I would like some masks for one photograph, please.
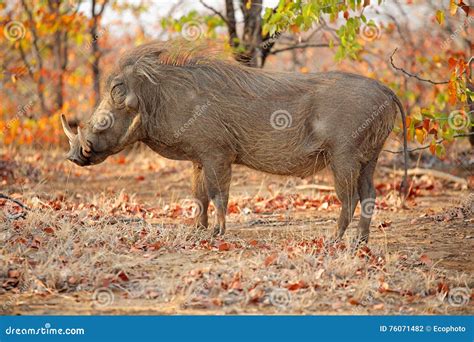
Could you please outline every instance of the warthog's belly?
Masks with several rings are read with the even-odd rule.
[[[329,161],[327,157],[327,153],[323,150],[314,151],[310,153],[298,153],[298,151],[291,153],[275,150],[274,152],[266,155],[253,155],[242,153],[235,161],[236,164],[241,164],[256,170],[273,174],[301,177],[308,177],[323,169],[327,166]]]

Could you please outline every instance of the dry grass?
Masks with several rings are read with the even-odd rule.
[[[332,244],[329,239],[339,207],[328,193],[311,193],[302,197],[294,197],[294,186],[303,182],[257,176],[251,171],[238,171],[235,176],[233,202],[237,209],[229,216],[230,228],[224,241],[210,238],[210,232],[190,229],[185,213],[190,209],[180,206],[180,199],[189,196],[182,184],[189,172],[188,165],[152,160],[146,152],[126,164],[118,157],[99,167],[98,171],[76,168],[61,161],[57,154],[51,153],[47,160],[40,159],[33,153],[26,153],[22,159],[10,157],[23,167],[14,169],[15,181],[4,182],[9,193],[19,198],[32,208],[24,219],[10,220],[1,214],[0,231],[0,300],[4,313],[116,313],[192,313],[387,314],[472,314],[472,268],[447,267],[440,264],[443,259],[430,257],[428,243],[401,245],[399,235],[413,226],[434,231],[436,226],[453,227],[463,234],[465,248],[472,244],[472,216],[440,224],[421,216],[424,204],[419,201],[417,210],[405,212],[399,209],[381,207],[376,223],[393,221],[401,231],[373,228],[374,238],[369,246],[357,247],[352,243],[353,229],[342,243]],[[4,213],[18,210],[9,202],[1,201]],[[454,239],[448,247],[461,254],[460,247]],[[150,192],[149,178],[156,182],[157,194]],[[394,196],[386,192],[381,201],[390,202]],[[35,165],[33,173],[24,165]],[[136,179],[137,172],[145,178]]]

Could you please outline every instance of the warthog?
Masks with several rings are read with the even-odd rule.
[[[328,166],[334,174],[336,194],[343,205],[337,224],[336,238],[341,238],[352,218],[358,201],[363,204],[358,233],[360,239],[367,241],[376,192],[373,183],[373,175],[379,154],[394,125],[398,107],[404,124],[405,152],[406,159],[406,138],[405,113],[399,100],[391,90],[375,80],[349,73],[333,72],[303,74],[267,71],[250,68],[225,60],[176,48],[171,44],[153,42],[132,49],[122,56],[117,67],[107,80],[104,98],[87,123],[74,134],[62,115],[63,128],[70,141],[71,148],[67,158],[80,166],[97,164],[131,144],[140,141],[165,158],[193,161],[192,192],[203,208],[196,219],[196,225],[208,227],[208,207],[210,199],[215,204],[217,217],[213,235],[224,235],[232,164],[240,164],[272,174],[308,177]]]

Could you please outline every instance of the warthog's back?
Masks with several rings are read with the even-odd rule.
[[[380,148],[392,128],[396,113],[396,108],[391,97],[391,91],[376,81],[352,74],[336,72],[302,75],[302,74],[268,73],[275,81],[257,96],[242,96],[240,107],[234,111],[223,111],[222,115],[226,130],[231,135],[229,141],[237,155],[236,162],[266,172],[285,175],[308,176],[325,167],[330,160],[331,154],[338,153],[342,150],[360,154],[362,160],[367,150]]]

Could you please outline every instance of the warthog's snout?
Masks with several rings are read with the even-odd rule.
[[[92,162],[85,157],[84,157],[80,151],[75,151],[71,149],[71,151],[66,155],[66,159],[67,159],[76,164],[80,166],[85,166],[92,165]]]
[[[61,115],[61,120],[64,131],[69,140],[70,148],[69,152],[66,156],[67,159],[80,166],[85,166],[94,164],[94,158],[92,149],[90,143],[87,142],[82,131],[80,127],[78,127],[78,133],[77,135],[73,133],[64,115]]]

